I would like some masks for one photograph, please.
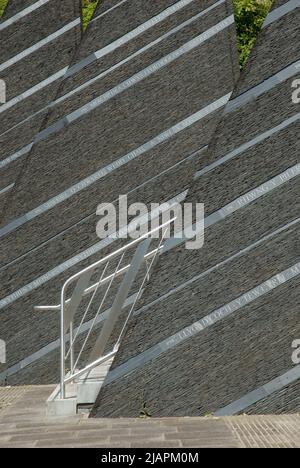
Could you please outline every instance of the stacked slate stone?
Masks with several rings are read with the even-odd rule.
[[[40,129],[49,107],[56,94],[63,75],[64,75],[81,37],[80,0],[74,0],[42,0],[30,1],[10,0],[0,26],[1,59],[0,68],[0,79],[6,83],[6,102],[0,106],[0,215],[3,210],[6,202],[27,157],[31,149],[34,138]]]
[[[96,235],[96,208],[99,203],[115,202],[121,194],[129,194],[128,202],[159,203],[183,196],[199,164],[199,159],[217,125],[239,74],[234,21],[231,2],[226,0],[210,0],[118,1],[104,0],[98,7],[65,78],[43,129],[36,138],[34,147],[7,207],[5,221],[0,229],[2,249],[1,283],[2,287],[0,305],[2,338],[7,341],[9,363],[0,375],[2,381],[6,378],[9,383],[57,381],[59,320],[54,313],[37,314],[33,312],[33,305],[59,304],[59,291],[66,278],[119,247],[119,241],[101,241]]]
[[[97,416],[137,416],[143,407],[153,416],[189,415],[290,412],[299,410],[300,371],[299,356],[295,348],[300,337],[299,309],[300,293],[299,197],[300,193],[300,106],[295,85],[300,72],[300,1],[275,2],[251,56],[224,114],[208,150],[198,162],[198,170],[186,200],[205,203],[205,242],[202,250],[187,251],[181,242],[168,242],[138,312],[131,323],[93,412]]]

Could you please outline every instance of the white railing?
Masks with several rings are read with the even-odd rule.
[[[61,304],[53,306],[37,306],[34,310],[60,310],[60,399],[66,399],[66,385],[75,381],[82,376],[87,377],[93,369],[110,360],[115,356],[137,304],[141,296],[155,262],[162,250],[165,237],[176,217],[96,262],[72,276],[64,284],[61,291]],[[104,308],[110,300],[109,293],[112,293],[112,304],[98,336],[95,329]],[[117,334],[118,337],[111,352],[104,353],[117,323],[122,330]],[[121,322],[120,316],[128,301],[128,296],[134,285],[135,289],[128,312]],[[131,249],[137,247],[126,266],[122,266],[125,257]],[[75,345],[78,347],[79,338],[85,331],[86,335],[77,352]],[[111,289],[118,278],[122,280],[115,292]],[[150,248],[155,238],[157,239],[157,246],[151,252]],[[146,266],[144,275],[139,275],[142,265]],[[68,298],[68,291],[73,287],[72,296]],[[87,304],[80,310],[83,300],[87,300]],[[74,328],[75,315],[79,325]],[[98,277],[96,282],[93,277],[96,273]],[[89,353],[88,359],[85,358],[84,353]],[[108,273],[113,265],[112,272]],[[69,371],[66,370],[69,364]]]

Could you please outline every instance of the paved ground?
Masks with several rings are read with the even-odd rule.
[[[223,448],[287,448],[300,447],[300,415],[265,416],[243,416],[228,418],[181,418],[147,419],[87,419],[86,415],[67,419],[47,419],[45,412],[45,400],[53,390],[52,386],[35,387],[0,388],[0,448],[26,447],[84,447],[125,448],[129,447],[158,448]]]

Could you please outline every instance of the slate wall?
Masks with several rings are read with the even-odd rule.
[[[128,193],[129,201],[156,202],[168,201],[187,189],[199,164],[199,159],[210,139],[239,74],[231,1],[216,2],[211,0],[157,1],[140,1],[124,3],[103,1],[98,7],[60,89],[58,97],[26,163],[22,174],[11,195],[0,231],[2,249],[1,282],[1,330],[8,347],[8,363],[0,375],[2,380],[8,377],[8,382],[53,381],[58,361],[53,357],[50,377],[43,367],[49,365],[48,345],[54,346],[58,336],[58,317],[52,313],[38,314],[33,312],[33,305],[57,303],[62,282],[75,272],[118,247],[117,242],[108,245],[97,238],[95,230],[97,219],[95,214],[98,203],[114,202],[119,195]]]

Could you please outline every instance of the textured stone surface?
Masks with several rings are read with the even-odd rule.
[[[177,346],[172,348],[133,372],[107,385],[98,401],[98,414],[116,417],[134,416],[144,400],[153,416],[193,416],[216,412],[220,408],[240,398],[244,395],[279,376],[292,367],[291,354],[291,343],[297,333],[297,305],[299,301],[299,278],[290,282],[235,312],[228,317],[211,326]],[[196,320],[192,317],[191,324]],[[299,405],[293,409],[299,410]],[[114,399],[112,404],[112,394]]]
[[[123,355],[116,358],[115,367],[129,358],[150,347],[200,319],[262,283],[265,280],[293,265],[294,251],[297,246],[297,240],[300,230],[299,226],[276,237],[272,240],[264,243],[257,248],[241,257],[230,261],[197,279],[196,275],[190,276],[189,281],[194,277],[194,281],[180,288],[172,294],[150,305],[135,318],[131,327],[129,342],[124,350]],[[157,322],[157,317],[162,309],[164,312]],[[141,318],[143,322],[143,330],[139,330]],[[141,338],[137,340],[137,333],[141,334]],[[206,272],[208,268],[201,271]],[[184,281],[179,284],[184,285]],[[151,335],[148,330],[152,330]]]
[[[10,0],[6,7],[4,14],[2,18],[3,21],[15,15],[24,9],[30,6],[35,3],[36,0]]]
[[[203,15],[193,19],[197,15],[216,4],[213,0],[195,0],[142,33],[99,59],[81,68],[80,62],[95,51],[103,48],[178,2],[167,1],[140,2],[126,3],[102,16],[109,7],[119,2],[101,1],[74,58],[69,73],[59,91],[59,102],[49,113],[43,129],[58,123],[65,126],[36,144],[26,161],[26,165],[10,199],[5,221],[2,225],[52,197],[112,162],[138,148],[223,96],[231,92],[238,75],[238,60],[235,42],[235,29],[233,24],[136,84],[69,124],[59,120],[101,95],[211,28],[232,14],[231,1],[225,1]],[[99,242],[95,233],[96,217],[94,213],[99,202],[115,201],[119,194],[129,193],[129,203],[136,201],[150,203],[168,201],[188,188],[201,157],[221,116],[221,109],[212,108],[210,113],[184,130],[172,136],[112,173],[2,238],[2,264],[0,275],[3,280],[1,298],[10,301],[0,309],[3,332],[8,348],[8,363],[0,371],[10,368],[58,338],[58,316],[52,313],[36,314],[33,310],[33,305],[59,303],[59,289],[68,276],[113,250],[120,245],[118,241],[102,249],[91,250],[86,258],[87,250]],[[46,380],[47,372],[37,360],[19,375],[11,376],[13,382]],[[113,67],[112,71],[90,83],[86,82]],[[57,369],[56,362],[48,377],[52,383]],[[45,363],[54,362],[55,357],[45,356]],[[126,59],[126,64],[116,66],[120,61]]]
[[[169,65],[164,67],[121,94],[39,143],[16,190],[7,219],[12,219],[21,212],[32,209],[80,180],[142,145],[179,122],[231,91],[233,84],[233,71],[230,58],[231,50],[228,39],[228,30],[234,31],[232,27],[218,33],[206,42]],[[22,244],[22,253],[37,243],[46,239],[83,218],[94,210],[96,206],[91,207],[91,199],[99,199],[102,195],[108,201],[115,196],[116,187],[122,187],[124,193],[134,189],[138,183],[143,182],[146,174],[153,177],[182,159],[182,149],[174,151],[174,138],[171,153],[159,147],[107,176],[103,182],[97,183],[33,221],[18,231],[24,240]],[[177,49],[182,45],[210,27],[229,15],[227,3],[198,20],[193,27],[188,26],[182,30],[187,30],[182,38],[180,33],[169,36],[160,46],[151,49],[98,82],[76,96],[76,108],[102,93],[168,53]],[[189,154],[205,145],[209,141],[213,128],[205,124],[200,133],[198,128],[198,140],[188,147]],[[22,193],[22,209],[18,208],[18,195]],[[47,238],[40,228],[47,224]],[[64,115],[68,114],[68,100],[64,105]],[[55,174],[56,185],[47,182],[47,174],[50,182]],[[135,173],[135,180],[128,179],[128,173]],[[34,177],[36,185],[28,184],[29,178]],[[191,5],[185,8],[188,19]],[[89,138],[81,138],[81,134],[88,134]],[[57,220],[54,226],[51,222],[54,216]],[[98,125],[101,120],[101,134],[98,130]],[[80,210],[72,209],[80,203]],[[80,134],[80,139],[76,145],[74,143]],[[140,11],[135,4],[134,12]],[[72,157],[70,160],[70,149],[72,145]],[[211,75],[215,81],[212,86]],[[164,153],[164,158],[157,157]]]
[[[291,354],[291,343],[300,334],[297,314],[299,275],[284,284],[277,284],[273,291],[258,297],[227,316],[220,315],[221,319],[215,324],[208,322],[208,327],[175,346],[173,339],[165,340],[189,326],[230,303],[299,261],[299,222],[298,215],[300,186],[299,171],[293,179],[267,192],[264,184],[256,201],[249,196],[243,198],[239,209],[232,215],[224,210],[218,222],[207,227],[204,247],[200,251],[187,252],[182,245],[162,256],[142,300],[140,312],[133,320],[114,362],[107,384],[100,393],[94,412],[98,416],[134,416],[143,397],[154,416],[187,415],[203,415],[216,411],[285,373],[292,367]],[[186,201],[205,203],[207,221],[211,214],[299,163],[298,133],[300,124],[296,121],[280,129],[276,127],[299,113],[299,106],[292,103],[291,92],[292,81],[297,75],[296,68],[293,77],[272,83],[268,79],[299,59],[299,22],[300,8],[296,9],[265,28],[261,34],[246,69],[243,73],[208,149],[198,161],[198,176],[190,188]],[[289,386],[283,385],[280,412],[298,411],[299,405],[294,397],[289,403]],[[265,412],[275,411],[275,405],[270,396],[264,403]],[[136,362],[139,357],[145,360],[126,376],[126,367]],[[244,92],[264,82],[264,89],[258,88],[249,100]],[[152,356],[153,345],[170,346],[164,351]],[[240,95],[244,100],[233,110],[233,104]],[[258,141],[247,148],[242,146],[259,136]],[[278,53],[280,37],[283,53]],[[283,4],[274,2],[274,9]],[[294,228],[286,225],[295,221]],[[203,171],[215,162],[208,172]],[[231,153],[239,148],[235,156]],[[225,162],[221,159],[230,155]]]

